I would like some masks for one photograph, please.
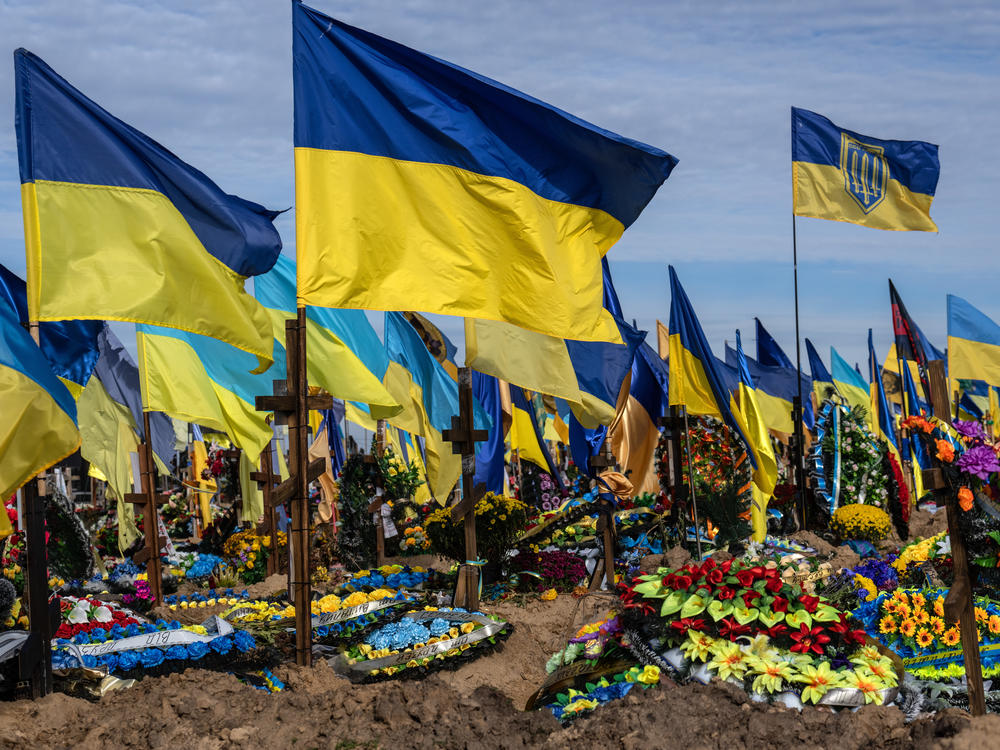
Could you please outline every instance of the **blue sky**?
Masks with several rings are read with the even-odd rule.
[[[866,330],[871,326],[882,357],[891,340],[887,277],[892,276],[910,312],[939,349],[946,345],[945,293],[957,293],[1000,322],[995,231],[1000,159],[1000,5],[988,2],[659,2],[403,0],[313,1],[314,6],[330,15],[488,75],[609,129],[667,150],[681,160],[670,179],[609,255],[625,314],[650,331],[668,314],[667,263],[675,265],[717,355],[738,326],[751,353],[756,314],[794,360],[791,254],[790,105],[820,112],[846,128],[881,138],[926,140],[940,145],[941,176],[932,212],[941,234],[884,232],[811,219],[798,219],[801,328],[825,354],[832,343],[850,362],[866,362]],[[28,47],[111,112],[149,134],[232,192],[276,208],[293,205],[290,8],[283,0],[136,2],[117,0],[0,0],[0,48]],[[24,254],[13,118],[13,71],[0,78],[0,102],[10,118],[0,132],[0,262],[23,274]],[[288,254],[294,254],[294,217],[291,211],[277,221]],[[461,343],[460,320],[439,319],[446,332]]]

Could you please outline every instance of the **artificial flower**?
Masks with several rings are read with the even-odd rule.
[[[936,444],[936,457],[940,460],[947,463],[951,463],[954,458],[954,447],[946,440],[937,439],[935,442]]]
[[[732,676],[741,678],[748,668],[746,660],[746,655],[738,644],[726,641],[719,641],[713,648],[714,657],[707,665],[709,669],[715,670],[721,680],[725,680]]]
[[[831,669],[829,662],[820,662],[818,666],[804,666],[800,668],[799,674],[794,677],[795,681],[805,684],[802,693],[802,700],[806,702],[818,703],[821,698],[831,689],[841,684],[841,677],[839,673]]]
[[[960,508],[964,511],[970,511],[974,504],[974,495],[968,487],[962,487],[958,492],[958,496]]]
[[[843,680],[845,686],[855,688],[859,690],[864,696],[866,704],[873,703],[881,705],[884,699],[881,692],[882,687],[878,678],[865,668],[864,668],[845,673]]]
[[[824,651],[824,645],[830,642],[830,637],[823,633],[821,628],[817,626],[812,628],[803,623],[798,632],[792,632],[790,636],[796,643],[791,647],[791,651],[807,654],[811,651],[821,655]]]

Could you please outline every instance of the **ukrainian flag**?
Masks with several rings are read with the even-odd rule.
[[[474,399],[481,405],[492,422],[487,440],[476,445],[476,454],[474,484],[485,483],[487,491],[502,494],[504,490],[505,467],[504,462],[506,426],[504,424],[499,381],[495,377],[472,370],[472,384]]]
[[[111,496],[119,500],[132,490],[132,474],[129,454],[137,451],[138,439],[133,418],[127,406],[116,401],[109,395],[99,377],[93,375],[77,400],[78,425],[81,437],[81,457],[101,474],[101,479],[106,482]],[[125,549],[131,544],[133,538],[123,539]]]
[[[780,366],[765,366],[744,354],[743,361],[756,385],[756,396],[761,415],[769,429],[788,434],[794,433],[794,423],[792,417],[794,398],[799,394],[799,377],[797,369]],[[803,425],[810,430],[814,427],[814,414],[811,399],[806,399],[812,390],[812,380],[803,374],[801,378],[801,391],[803,395]],[[739,366],[737,352],[726,345],[726,364],[738,371]]]
[[[636,495],[648,492],[659,494],[659,482],[654,465],[654,456],[660,433],[659,421],[667,405],[669,388],[669,369],[648,344],[641,343],[633,360],[628,390],[617,419],[610,429],[609,438],[612,450],[625,474],[629,477]]]
[[[131,425],[141,439],[146,439],[143,415],[143,399],[140,389],[140,373],[134,361],[109,327],[105,325],[98,337],[99,357],[89,384],[98,379],[111,400],[127,408],[132,418]],[[149,413],[150,433],[149,440],[158,469],[165,475],[171,474],[168,468],[174,456],[175,435],[172,422],[167,415],[156,411]]]
[[[214,337],[257,355],[263,368],[271,361],[273,337],[264,310],[243,290],[245,277],[268,271],[281,249],[280,237],[271,222],[278,213],[223,192],[202,173],[189,166],[153,140],[103,110],[27,50],[15,51],[16,129],[28,267],[29,313],[32,320],[118,320],[165,325]]]
[[[430,426],[440,432],[451,428],[451,417],[459,415],[458,385],[425,347],[419,335],[400,312],[389,311],[385,313],[385,349],[390,359],[403,367],[412,380],[412,386],[422,402]],[[489,419],[479,404],[474,401],[474,424],[477,429],[489,428]]]
[[[813,391],[816,397],[817,404],[821,403],[824,399],[828,398],[828,392],[831,390],[836,391],[836,387],[830,374],[817,351],[810,340],[806,337],[805,341],[810,368],[813,386]]]
[[[502,322],[466,319],[466,361],[470,367],[539,393],[548,394],[567,401],[580,422],[587,428],[610,424],[615,419],[617,403],[622,384],[632,365],[637,348],[646,335],[624,322],[606,258],[602,262],[605,309],[614,317],[624,344],[577,341],[552,337]]]
[[[298,286],[299,304],[384,310],[408,309],[506,322],[560,338],[621,343],[617,327],[601,306],[601,258],[638,216],[677,163],[669,154],[594,126],[492,80],[330,18],[297,2],[293,4],[293,72],[295,96],[296,231],[299,256]]]
[[[560,489],[563,487],[562,480],[549,451],[543,439],[534,408],[522,388],[511,385],[510,389],[512,413],[512,422],[509,434],[511,450],[517,450],[519,459],[529,461],[551,475],[553,480]]]
[[[894,416],[887,400],[882,380],[880,368],[873,344],[872,329],[868,329],[869,365],[871,371],[872,417],[871,421],[876,434],[886,441],[891,451],[899,462],[901,456],[894,429]]]
[[[831,358],[832,380],[838,392],[852,408],[860,406],[867,412],[871,412],[871,397],[869,387],[860,374],[854,369],[839,355],[831,345]]]
[[[0,497],[7,498],[34,476],[76,451],[80,444],[74,398],[52,371],[44,355],[14,314],[5,305],[0,305],[0,417]]]
[[[923,468],[929,468],[931,464],[924,445],[919,435],[911,433],[908,438],[910,455],[913,468],[914,490],[914,505],[925,493],[922,477]],[[925,412],[923,403],[918,399],[914,380],[908,368],[904,370],[903,387],[907,403],[907,415],[918,415]]]
[[[736,335],[738,368],[740,376],[739,393],[739,415],[745,428],[744,433],[748,439],[748,453],[753,455],[756,465],[753,475],[751,514],[751,521],[754,541],[761,542],[766,535],[766,512],[768,501],[773,494],[777,479],[777,465],[770,436],[757,401],[757,393],[742,348],[740,333],[737,329]]]
[[[388,391],[390,361],[382,344],[363,311],[308,307],[306,311],[306,337],[307,375],[309,383],[320,386],[336,398],[369,404],[383,419],[400,411],[400,402]],[[254,278],[254,295],[270,316],[277,345],[283,347],[285,339],[285,321],[296,316],[295,278],[296,270],[295,261],[280,254],[270,272]]]
[[[764,327],[760,319],[755,317],[757,348],[757,360],[760,365],[767,367],[778,367],[790,369],[797,369],[776,341]]]
[[[252,356],[215,339],[174,329],[139,324],[136,329],[143,408],[148,411],[159,411],[174,417],[215,429],[228,435],[234,444],[246,453],[254,465],[258,464],[259,456],[271,439],[272,431],[266,420],[266,414],[255,409],[255,397],[270,392],[275,373],[285,374],[284,350],[276,347],[274,371],[261,374],[251,374]]]
[[[990,386],[988,397],[988,408],[990,420],[990,432],[995,442],[1000,436],[1000,395],[996,386]]]
[[[795,215],[854,223],[877,229],[908,231],[938,231],[929,214],[940,171],[937,146],[925,142],[881,140],[843,129],[821,115],[792,107],[792,139],[793,211]]]
[[[89,320],[70,320],[66,321],[40,323],[38,328],[40,348],[56,374],[75,398],[79,396],[90,377],[99,356],[97,341],[98,336],[105,325],[103,321]],[[0,303],[6,303],[23,325],[29,324],[26,282],[0,264]]]
[[[669,405],[683,405],[691,414],[703,414],[718,418],[737,434],[746,446],[750,443],[730,405],[731,395],[737,386],[729,387],[723,379],[696,315],[673,267],[669,266],[671,301],[669,324]],[[750,460],[757,469],[756,459],[750,454]]]
[[[1000,327],[995,322],[962,298],[948,294],[947,299],[948,327],[948,372],[950,380],[969,379],[982,380],[992,384],[1000,384]]]
[[[457,348],[445,334],[440,329],[424,316],[417,312],[411,311],[406,311],[402,314],[410,324],[417,332],[427,349],[453,379],[457,380],[458,370],[455,360],[457,352]]]

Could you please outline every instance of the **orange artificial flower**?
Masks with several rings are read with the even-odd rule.
[[[936,456],[938,459],[948,463],[952,462],[954,458],[954,448],[948,441],[939,439],[935,441],[937,449]]]
[[[962,487],[958,492],[959,504],[963,511],[968,511],[972,510],[974,497],[970,489],[966,487]]]

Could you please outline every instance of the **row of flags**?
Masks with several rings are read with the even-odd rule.
[[[828,372],[807,339],[812,378],[804,377],[757,320],[757,359],[745,356],[740,339],[721,361],[714,356],[672,267],[670,323],[664,334],[668,365],[624,319],[605,256],[671,173],[678,160],[662,150],[613,134],[487,78],[332,19],[295,1],[292,8],[297,263],[285,257],[272,222],[279,213],[223,192],[199,171],[97,105],[25,49],[16,51],[16,117],[29,279],[23,306],[29,321],[73,320],[98,332],[67,333],[76,343],[110,334],[103,320],[136,321],[139,358],[133,387],[114,394],[120,380],[97,376],[102,392],[87,393],[104,354],[88,349],[63,368],[52,355],[16,370],[44,389],[58,409],[74,421],[61,381],[29,374],[44,361],[98,413],[142,436],[142,409],[224,431],[254,462],[274,433],[252,402],[284,373],[284,322],[306,306],[309,381],[343,400],[345,416],[365,425],[386,418],[397,451],[422,463],[433,495],[444,496],[460,473],[460,462],[440,436],[458,409],[452,352],[430,353],[427,324],[401,314],[412,309],[465,317],[467,364],[475,368],[476,426],[488,427],[490,438],[477,447],[477,478],[499,487],[506,434],[521,456],[553,469],[545,438],[550,427],[569,444],[577,464],[590,471],[590,459],[607,439],[636,479],[648,480],[651,436],[668,404],[719,418],[745,440],[762,506],[773,489],[776,470],[768,430],[791,433],[791,400],[818,387],[835,387],[848,401],[871,404],[868,383],[833,351]],[[936,147],[922,142],[881,141],[839,128],[814,112],[792,109],[793,213],[887,229],[937,230],[928,215],[939,172]],[[994,373],[984,367],[1000,349],[1000,335],[966,310],[952,337],[949,297],[949,367],[955,372]],[[922,386],[929,345],[893,298],[894,326],[899,356],[917,361]],[[362,310],[386,310],[382,342]],[[334,417],[326,416],[327,447],[339,443]],[[43,331],[41,351],[60,348]],[[16,486],[15,479],[0,481],[0,492]]]

